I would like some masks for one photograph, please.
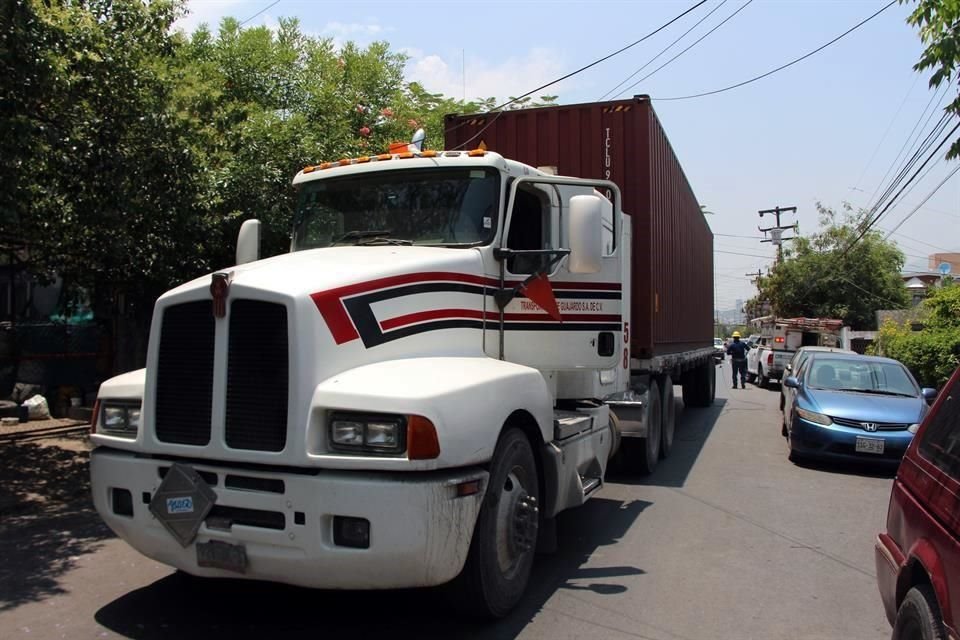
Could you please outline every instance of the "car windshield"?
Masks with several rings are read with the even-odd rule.
[[[451,246],[487,243],[493,239],[499,205],[500,177],[495,169],[453,168],[420,170],[416,169],[384,171],[307,182],[300,189],[294,221],[293,251],[332,246],[338,244],[367,244],[384,243]]]
[[[906,369],[900,363],[866,359],[847,359],[814,357],[807,368],[807,383],[814,388],[851,392],[871,393],[879,395],[894,395],[915,397],[919,395],[919,389]]]
[[[717,338],[715,338],[714,341],[714,346],[723,346],[723,342],[721,339]]]

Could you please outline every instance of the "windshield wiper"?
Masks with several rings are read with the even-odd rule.
[[[886,395],[904,397],[917,397],[914,395],[900,392],[878,389],[845,388],[840,389],[840,391],[846,391],[882,395]]]
[[[413,244],[413,241],[405,239],[398,239],[381,236],[373,237],[359,240],[354,244],[359,245],[366,246],[382,244],[401,246],[409,246]]]
[[[393,233],[389,230],[353,230],[345,233],[332,241],[331,245],[337,244],[347,240],[353,239],[360,240],[366,238],[386,237]]]

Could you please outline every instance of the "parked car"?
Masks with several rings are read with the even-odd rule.
[[[910,372],[898,361],[887,358],[831,353],[813,353],[793,376],[787,377],[783,384],[793,390],[783,412],[783,431],[789,442],[791,460],[808,457],[831,457],[845,459],[869,459],[899,463],[917,428],[928,409],[928,400],[936,396],[934,389],[920,389]]]
[[[879,534],[875,547],[877,582],[887,617],[893,627],[893,640],[920,638],[942,639],[960,637],[960,369],[957,369],[941,394],[940,399],[927,416],[906,453],[896,475],[888,508],[886,531]]]
[[[785,376],[792,375],[794,371],[798,371],[807,358],[814,353],[819,352],[844,353],[856,356],[856,352],[846,349],[831,347],[805,346],[797,349],[790,361],[785,365]],[[784,410],[786,398],[793,392],[784,385],[780,385],[780,410]]]
[[[726,353],[726,348],[725,344],[723,340],[719,338],[714,338],[714,359],[719,362],[724,361]]]

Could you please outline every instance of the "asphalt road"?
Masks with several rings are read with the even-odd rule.
[[[733,639],[876,639],[890,637],[874,578],[873,538],[883,525],[891,480],[890,472],[829,466],[797,466],[789,462],[779,426],[778,392],[758,389],[730,390],[727,363],[714,408],[680,411],[674,453],[647,479],[622,474],[609,479],[597,498],[561,517],[559,553],[539,558],[527,598],[508,619],[484,627],[457,619],[437,590],[352,593],[324,592],[241,581],[199,584],[137,554],[103,528],[85,503],[0,524],[0,638],[240,638],[356,637],[477,638],[641,638],[654,640]],[[30,448],[38,467],[48,453]]]

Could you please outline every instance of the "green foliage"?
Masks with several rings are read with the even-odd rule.
[[[930,87],[938,87],[945,82],[949,83],[960,66],[960,0],[918,0],[917,6],[906,21],[919,29],[921,39],[926,48],[914,68],[918,71],[933,69],[929,82]],[[960,117],[960,90],[956,96],[944,109]],[[947,155],[948,159],[960,156],[960,135],[950,148]],[[909,0],[900,0],[903,4]]]
[[[844,216],[838,219],[836,212],[818,203],[821,230],[813,236],[797,238],[785,252],[785,259],[776,266],[769,276],[761,278],[759,299],[769,300],[777,315],[784,317],[820,317],[841,319],[855,330],[866,330],[876,327],[875,312],[879,309],[898,309],[908,307],[909,297],[900,276],[905,257],[893,244],[885,241],[879,232],[869,232],[849,250],[845,252],[858,233],[855,217],[849,206],[845,207]]]
[[[923,303],[927,316],[924,328],[919,331],[912,331],[909,322],[901,325],[891,322],[886,323],[881,327],[877,343],[884,355],[898,360],[908,367],[923,386],[941,387],[960,363],[960,294],[960,285],[936,288]]]
[[[26,241],[33,269],[63,277],[69,289],[90,291],[106,305],[122,296],[127,304],[149,311],[156,296],[174,284],[231,264],[237,231],[243,219],[257,217],[264,221],[263,253],[267,256],[287,250],[295,196],[289,181],[305,164],[386,151],[391,142],[408,140],[418,126],[427,130],[427,147],[443,146],[443,114],[478,112],[485,104],[452,100],[402,79],[406,57],[381,41],[362,48],[350,43],[337,48],[330,39],[303,34],[296,20],[281,19],[277,29],[242,28],[236,19],[226,18],[215,32],[203,26],[190,35],[172,31],[173,22],[185,11],[183,0],[5,0],[0,6],[0,239]]]

